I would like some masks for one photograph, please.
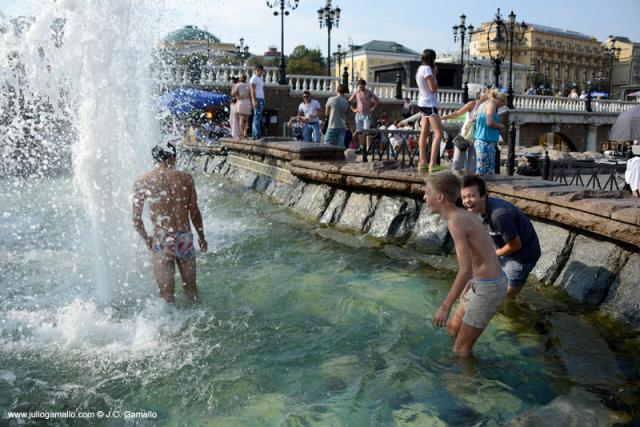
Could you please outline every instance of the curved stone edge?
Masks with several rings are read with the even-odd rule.
[[[616,240],[640,247],[640,228],[636,225],[620,222],[605,221],[603,217],[590,213],[569,208],[521,198],[500,194],[500,197],[512,203],[529,216],[536,218],[543,218],[549,221],[556,221],[567,227],[572,227]],[[615,228],[611,226],[615,224]]]
[[[227,163],[215,171],[209,172],[219,174],[261,193],[322,225],[329,225],[356,233],[363,233],[388,242],[408,245],[420,254],[447,254],[453,247],[446,226],[439,216],[430,214],[419,198],[383,193],[376,195],[361,191],[355,191],[345,186],[345,181],[336,179],[334,184],[309,180],[295,176],[291,184]],[[531,281],[543,286],[552,286],[565,292],[568,297],[578,303],[598,308],[602,314],[640,330],[640,254],[601,237],[534,218],[532,222],[540,238],[543,249],[542,257],[530,277]],[[524,209],[529,215],[536,216],[530,209]],[[504,197],[514,202],[519,199]],[[327,173],[327,178],[335,174]]]

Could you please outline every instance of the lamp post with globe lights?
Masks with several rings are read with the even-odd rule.
[[[284,16],[288,16],[290,13],[287,9],[295,10],[298,6],[300,0],[293,0],[293,3],[289,0],[267,0],[266,3],[270,9],[279,8],[279,13],[277,10],[273,12],[274,16],[281,16],[281,60],[279,66],[279,79],[278,83],[282,85],[287,85],[286,70],[286,66],[284,54]]]
[[[471,40],[471,34],[474,28],[472,25],[466,25],[466,15],[462,14],[460,17],[460,24],[452,26],[453,30],[454,42],[457,42],[458,38],[460,39],[461,47],[461,58],[460,62],[462,66],[463,79],[464,81],[464,51],[465,39]],[[463,82],[463,101],[464,103],[468,102],[468,72],[467,75],[467,80]]]
[[[332,4],[331,0],[326,0],[325,7],[318,9],[318,17],[320,28],[327,27],[328,40],[327,63],[327,75],[331,77],[331,31],[335,26],[336,28],[339,26],[339,22],[341,9],[338,7],[332,8]]]
[[[243,37],[242,36],[239,40],[240,44],[235,46],[235,50],[234,52],[236,56],[238,59],[239,65],[243,66],[245,62],[249,55],[249,46],[244,45],[244,41],[245,41]]]
[[[608,99],[612,99],[612,83],[613,63],[620,57],[621,48],[616,47],[616,38],[610,35],[608,39],[612,41],[609,46],[603,48],[603,52],[606,62],[608,66]]]

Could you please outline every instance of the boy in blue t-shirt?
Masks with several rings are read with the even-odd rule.
[[[519,209],[511,203],[498,198],[488,197],[484,180],[477,175],[470,175],[463,178],[461,197],[464,208],[473,213],[480,214],[496,246],[496,253],[507,276],[509,285],[507,297],[515,298],[522,288],[541,255],[541,251],[538,237],[529,218]]]

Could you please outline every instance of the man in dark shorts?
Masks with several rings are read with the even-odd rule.
[[[541,255],[541,251],[538,237],[529,218],[519,209],[511,203],[498,198],[488,197],[485,183],[483,179],[476,175],[470,175],[463,178],[461,197],[463,205],[469,212],[480,214],[496,246],[496,253],[508,279],[508,298],[515,298],[522,288]]]

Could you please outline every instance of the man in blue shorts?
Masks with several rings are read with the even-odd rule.
[[[487,227],[496,247],[496,254],[508,279],[508,298],[515,298],[522,288],[541,255],[539,240],[534,228],[529,219],[522,211],[512,204],[502,199],[488,197],[485,183],[483,179],[476,175],[470,175],[463,178],[461,197],[464,208],[468,211],[482,216],[483,221]]]

